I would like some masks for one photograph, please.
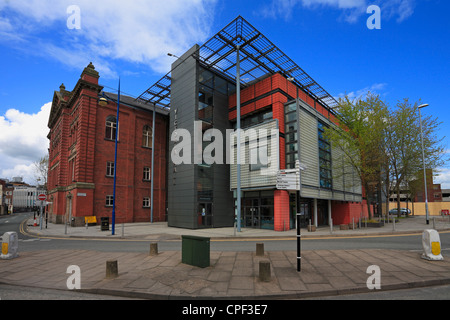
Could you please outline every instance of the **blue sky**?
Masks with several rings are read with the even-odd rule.
[[[423,112],[437,116],[443,123],[440,136],[448,135],[449,118],[448,103],[450,64],[450,2],[445,0],[263,0],[256,1],[218,0],[172,0],[160,1],[138,0],[123,1],[101,0],[0,0],[0,177],[23,176],[28,182],[33,183],[32,162],[45,155],[48,146],[46,125],[53,93],[63,82],[68,90],[72,90],[83,69],[92,61],[100,73],[100,84],[115,89],[120,75],[122,91],[137,96],[168,72],[173,58],[167,56],[167,52],[180,55],[196,43],[201,44],[239,15],[259,30],[331,94],[337,97],[346,93],[355,97],[369,90],[379,94],[392,105],[404,98],[431,104]],[[368,29],[366,22],[371,15],[366,12],[368,5],[377,4],[381,10],[381,29]],[[74,11],[67,12],[69,5],[77,5],[80,10],[80,29],[69,29],[66,22]],[[450,188],[450,170],[444,169],[436,181],[443,183],[443,187]],[[445,139],[446,148],[450,150],[450,139]]]

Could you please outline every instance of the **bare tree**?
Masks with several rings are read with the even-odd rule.
[[[49,159],[48,155],[46,155],[33,163],[35,168],[36,179],[43,182],[44,188],[47,188],[48,167],[48,159]]]

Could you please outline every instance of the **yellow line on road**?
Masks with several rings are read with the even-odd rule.
[[[397,234],[389,234],[381,235],[383,234],[373,235],[364,235],[342,236],[334,236],[312,237],[303,237],[301,241],[308,240],[327,240],[334,239],[332,240],[343,239],[368,238],[375,238],[396,237],[417,236],[422,234],[419,232],[415,233]],[[286,238],[247,238],[241,239],[237,238],[229,239],[217,239],[210,240],[216,242],[239,241],[286,241],[295,240],[297,237],[290,237]],[[444,231],[439,234],[450,233],[450,231]]]

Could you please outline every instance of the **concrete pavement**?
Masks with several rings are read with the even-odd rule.
[[[160,252],[155,256],[150,256],[149,252],[141,253],[122,252],[110,253],[82,250],[61,250],[21,252],[19,244],[19,257],[12,260],[0,260],[0,282],[8,284],[67,290],[67,282],[71,274],[66,272],[70,265],[79,266],[81,274],[81,290],[87,292],[153,299],[290,299],[351,293],[370,292],[366,283],[373,273],[368,272],[368,266],[379,265],[381,290],[389,290],[446,284],[450,284],[450,258],[443,261],[428,261],[421,258],[419,252],[396,250],[319,250],[302,252],[302,272],[296,272],[297,259],[295,251],[266,251],[263,256],[256,256],[255,252],[210,252],[210,266],[203,269],[181,263],[181,251]],[[100,227],[78,228],[67,228],[67,234],[64,226],[48,224],[48,229],[23,225],[23,232],[40,237],[73,237],[115,239],[123,238],[147,240],[151,243],[166,239],[180,240],[180,235],[195,235],[216,238],[234,238],[234,228],[188,230],[168,227],[165,223],[124,224],[123,233],[121,225],[116,225],[116,235],[111,235],[111,231],[101,231]],[[427,227],[423,217],[412,217],[397,223],[394,232],[392,224],[379,228],[364,228],[352,230],[332,230],[328,227],[320,228],[315,232],[302,231],[302,237],[357,236],[384,234],[418,233],[433,226],[431,222]],[[268,230],[243,229],[235,236],[239,238],[251,238],[262,242],[272,237],[295,238],[296,231],[276,232]],[[111,279],[104,278],[107,260],[118,260],[118,277]],[[259,261],[269,261],[271,270],[270,281],[259,280]],[[450,228],[448,219],[438,219],[435,223],[436,229],[442,233]]]
[[[180,239],[181,235],[193,235],[207,237],[212,239],[219,238],[250,238],[254,239],[275,238],[295,238],[297,233],[296,229],[281,232],[263,229],[241,228],[241,232],[237,232],[235,228],[231,227],[225,228],[209,228],[193,230],[170,227],[167,226],[167,222],[156,222],[116,224],[114,235],[112,235],[112,226],[110,225],[109,231],[101,231],[101,226],[81,227],[72,227],[59,224],[48,223],[47,228],[44,221],[42,228],[39,226],[33,227],[34,222],[33,219],[29,219],[23,229],[27,229],[27,232],[33,235],[41,237],[60,237],[122,239],[140,239],[155,240],[172,238],[173,239]],[[353,224],[346,230],[341,230],[341,226],[333,226],[333,228],[326,226],[317,228],[315,232],[308,232],[306,228],[301,228],[301,236],[310,238],[331,236],[336,237],[358,236],[384,234],[421,233],[425,229],[450,230],[450,216],[445,218],[439,217],[430,217],[429,222],[426,226],[425,217],[420,216],[405,218],[400,218],[397,223],[385,222],[385,226],[380,228],[372,227],[366,227],[362,222],[360,227],[357,223],[353,230]],[[37,222],[39,225],[39,218]]]

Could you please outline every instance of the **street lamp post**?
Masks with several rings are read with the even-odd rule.
[[[237,158],[237,231],[241,233],[241,165],[240,167],[241,161],[241,143],[240,139],[241,137],[240,133],[241,129],[241,121],[240,117],[241,117],[240,85],[240,54],[239,56],[240,45],[236,45],[236,83],[237,115]]]
[[[421,138],[422,150],[423,172],[424,170],[424,179],[425,199],[426,219],[426,223],[428,226],[429,222],[429,218],[428,201],[427,188],[426,169],[425,161],[424,148],[424,143],[422,127],[421,110],[421,108],[427,107],[429,105],[427,104],[423,104],[418,107],[419,111],[420,127]]]

